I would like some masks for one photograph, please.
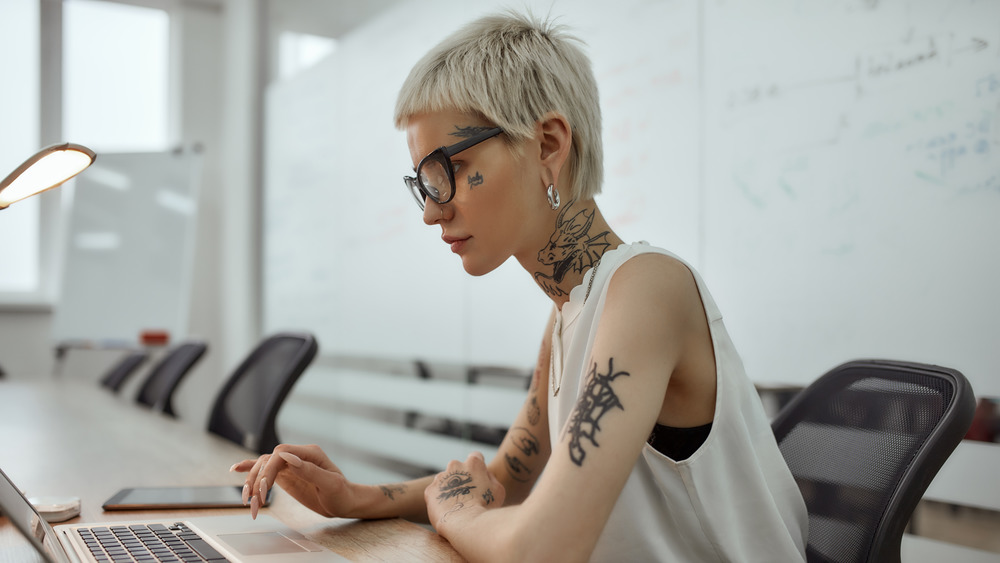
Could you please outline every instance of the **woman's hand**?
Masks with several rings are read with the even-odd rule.
[[[486,510],[503,506],[505,495],[505,488],[488,469],[481,452],[472,452],[465,462],[450,461],[446,470],[438,474],[424,492],[429,520],[438,531],[444,534],[442,528],[456,525],[462,520],[472,517]]]
[[[328,517],[348,515],[356,504],[351,484],[336,465],[332,463],[320,448],[314,445],[293,445],[279,444],[271,454],[264,454],[255,460],[249,459],[234,464],[229,470],[239,472],[248,472],[243,489],[243,502],[250,505],[251,516],[255,519],[269,488],[276,484],[305,506],[318,513]]]

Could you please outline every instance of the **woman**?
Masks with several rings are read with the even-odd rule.
[[[316,446],[279,445],[273,454],[235,464],[234,470],[248,472],[246,491],[254,516],[268,487],[277,484],[313,510],[328,516],[371,518],[398,516],[430,523],[469,560],[803,561],[807,510],[781,456],[760,403],[703,282],[687,265],[666,251],[644,244],[625,244],[609,227],[594,200],[603,179],[598,92],[587,56],[560,28],[512,13],[480,19],[445,40],[414,67],[400,93],[394,118],[405,132],[416,175],[405,179],[422,209],[425,224],[441,227],[442,237],[472,276],[489,273],[513,255],[554,303],[528,397],[493,461],[474,453],[435,476],[392,485],[368,486],[350,483]]]

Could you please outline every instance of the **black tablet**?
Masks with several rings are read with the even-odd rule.
[[[242,501],[242,486],[175,486],[173,487],[142,487],[126,488],[119,491],[103,504],[103,510],[173,509],[186,508],[238,508],[245,507]],[[270,489],[264,506],[268,506],[271,496]]]

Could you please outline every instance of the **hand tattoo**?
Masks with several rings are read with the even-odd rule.
[[[440,522],[444,522],[447,521],[448,516],[455,512],[456,512],[464,508],[464,503],[458,502],[451,508],[441,517]]]
[[[491,489],[487,489],[487,491],[482,495],[485,502],[487,506],[491,504],[495,499]]]
[[[439,488],[440,492],[437,498],[441,501],[456,497],[462,495],[468,495],[475,486],[469,484],[473,481],[470,473],[460,472],[453,472],[445,477],[443,482]]]

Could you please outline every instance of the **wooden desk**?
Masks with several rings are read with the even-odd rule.
[[[233,463],[251,456],[246,450],[191,424],[174,420],[144,409],[97,386],[74,384],[64,380],[36,382],[0,381],[0,466],[28,496],[72,495],[82,498],[81,516],[66,523],[173,518],[248,513],[247,509],[103,512],[101,504],[120,488],[131,486],[206,485],[242,484],[242,477],[227,470]],[[399,519],[368,521],[325,518],[305,508],[276,487],[271,506],[262,510],[339,554],[357,561],[463,561],[446,540],[424,527]],[[41,561],[5,517],[0,517],[0,561]]]

